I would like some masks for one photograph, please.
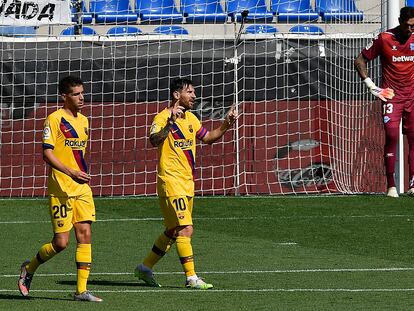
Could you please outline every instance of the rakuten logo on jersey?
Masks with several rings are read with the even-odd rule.
[[[395,57],[397,56],[392,56],[392,62],[414,62],[414,56],[401,56]]]
[[[189,140],[184,140],[174,141],[174,146],[175,148],[188,149],[192,147],[193,145],[193,140],[191,139],[187,139]]]
[[[69,139],[65,139],[64,146],[66,146],[70,147],[75,150],[81,149],[85,148],[86,144],[86,141],[74,140]]]

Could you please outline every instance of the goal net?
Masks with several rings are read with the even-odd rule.
[[[0,107],[1,197],[22,197],[45,196],[48,169],[42,159],[41,138],[44,118],[62,105],[56,90],[58,81],[69,74],[80,76],[85,84],[87,106],[82,111],[90,120],[90,138],[87,155],[93,193],[98,196],[156,195],[157,150],[149,144],[148,131],[154,115],[168,105],[170,80],[181,75],[193,79],[198,99],[193,111],[208,130],[219,126],[231,105],[236,105],[241,115],[233,129],[229,130],[221,140],[210,146],[198,142],[196,164],[196,195],[314,194],[321,193],[375,193],[384,191],[383,138],[380,104],[366,92],[354,68],[354,59],[378,32],[384,30],[383,21],[385,1],[339,0],[334,2],[343,4],[354,3],[363,17],[336,17],[330,20],[316,6],[325,1],[310,1],[312,12],[317,12],[317,20],[301,23],[296,15],[283,20],[274,3],[287,4],[289,0],[255,2],[257,7],[250,7],[246,21],[230,16],[231,0],[219,2],[225,16],[225,21],[191,19],[182,11],[187,1],[172,1],[183,22],[172,19],[145,21],[145,15],[137,13],[139,1],[132,3],[127,15],[136,13],[137,19],[127,24],[119,18],[98,23],[98,14],[92,14],[92,24],[81,18],[92,10],[92,2],[85,2],[85,12],[73,15],[74,25],[6,26],[0,28],[1,85]],[[379,83],[379,64],[374,62],[370,64],[370,76]],[[271,12],[260,20],[251,20],[254,12]],[[17,9],[9,8],[9,15],[17,14]],[[123,30],[112,30],[117,26],[124,26]]]

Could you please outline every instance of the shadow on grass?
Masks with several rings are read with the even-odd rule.
[[[20,295],[14,294],[6,294],[0,293],[0,300],[7,300],[26,301],[45,300],[64,301],[73,301],[73,297],[63,298],[59,298],[53,297],[55,298],[49,297],[35,297],[37,296],[24,297]]]
[[[89,285],[108,286],[125,286],[138,287],[142,287],[142,286],[146,287],[146,285],[147,284],[128,281],[121,281],[101,280],[88,280],[87,284]],[[59,284],[64,285],[69,285],[76,286],[76,281],[69,280],[65,280],[63,281],[58,281],[55,283]]]
[[[105,286],[113,286],[130,287],[147,288],[162,289],[164,288],[169,289],[174,288],[181,289],[185,287],[181,286],[174,286],[164,285],[160,288],[151,287],[144,283],[131,281],[122,281],[102,280],[88,280],[88,285]],[[58,281],[56,282],[57,284],[66,285],[76,286],[76,281],[66,280],[62,281]]]

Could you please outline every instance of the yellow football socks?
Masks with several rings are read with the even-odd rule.
[[[29,273],[33,274],[40,265],[55,256],[57,253],[53,247],[52,243],[45,243],[39,250],[37,254],[30,262],[26,267],[28,273]]]
[[[177,252],[184,271],[187,277],[191,276],[196,275],[194,262],[193,253],[191,242],[191,238],[190,237],[178,236],[176,240],[177,242]]]
[[[142,263],[149,268],[152,269],[155,264],[169,251],[171,247],[175,242],[175,238],[169,237],[164,231],[158,238],[155,242],[152,249]]]
[[[76,253],[77,277],[77,295],[87,290],[87,281],[89,276],[92,258],[91,244],[77,244]]]

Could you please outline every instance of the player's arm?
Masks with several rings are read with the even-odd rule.
[[[168,119],[166,124],[161,130],[156,133],[152,133],[149,138],[152,145],[152,146],[157,147],[166,139],[170,131],[170,130],[174,123],[172,120]]]
[[[383,101],[387,102],[387,99],[392,99],[394,96],[394,92],[392,89],[388,88],[384,89],[377,87],[373,81],[372,81],[368,75],[368,71],[367,66],[368,60],[364,56],[361,52],[355,60],[354,64],[357,71],[359,75],[370,91],[373,95],[379,98]]]
[[[69,176],[74,180],[79,183],[85,183],[89,182],[91,178],[90,175],[84,172],[79,170],[75,170],[66,166],[54,155],[53,150],[49,148],[45,148],[44,150],[43,148],[43,157],[44,161],[54,168],[60,171]]]
[[[357,71],[362,80],[365,80],[367,77],[368,79],[368,71],[367,66],[368,60],[364,57],[362,53],[361,52],[355,60],[354,64]]]
[[[151,143],[154,147],[158,147],[167,137],[169,133],[171,128],[174,124],[177,118],[182,115],[184,111],[183,107],[178,105],[178,102],[173,105],[173,106],[169,108],[170,112],[170,117],[168,118],[165,126],[161,128],[161,130],[155,133],[151,133],[149,138]],[[152,126],[151,127],[156,128],[155,120]]]
[[[207,132],[205,136],[202,139],[203,142],[208,144],[212,144],[213,143],[222,137],[227,130],[232,126],[239,116],[234,105],[230,108],[230,109],[225,118],[222,124],[217,128],[211,131]]]

